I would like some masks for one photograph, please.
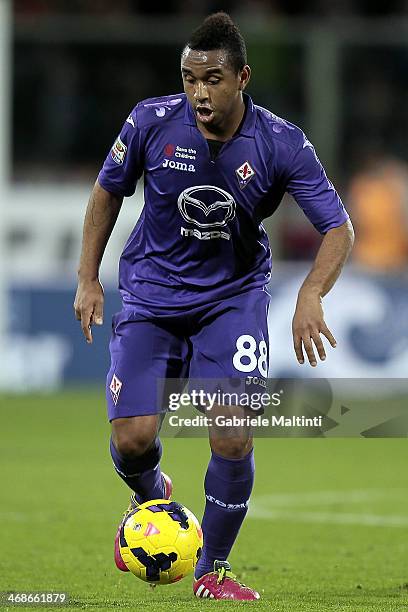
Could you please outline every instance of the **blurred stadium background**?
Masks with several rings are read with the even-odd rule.
[[[350,211],[356,230],[356,244],[351,262],[338,285],[325,300],[326,317],[340,345],[316,371],[297,365],[293,353],[290,326],[297,291],[321,240],[289,197],[266,223],[275,262],[271,286],[271,376],[374,377],[406,377],[408,370],[408,111],[408,2],[404,0],[312,0],[306,4],[293,0],[212,1],[80,0],[0,0],[0,387],[5,391],[53,390],[72,385],[102,383],[108,363],[107,343],[112,312],[120,306],[115,286],[119,253],[142,207],[142,190],[126,202],[103,262],[102,277],[106,292],[105,328],[96,330],[94,347],[86,346],[72,312],[83,214],[94,179],[128,112],[139,99],[180,91],[179,52],[187,35],[207,13],[222,8],[231,12],[246,37],[253,76],[248,90],[256,102],[304,128]]]

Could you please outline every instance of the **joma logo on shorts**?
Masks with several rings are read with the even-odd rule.
[[[230,235],[223,231],[214,230],[210,231],[201,231],[197,229],[188,229],[181,226],[181,236],[192,236],[197,238],[200,240],[208,240],[221,238],[223,239],[230,240]]]
[[[195,167],[193,164],[189,164],[182,162],[170,160],[166,158],[165,158],[162,164],[163,169],[164,168],[168,168],[175,169],[180,171],[189,172],[195,172]]]

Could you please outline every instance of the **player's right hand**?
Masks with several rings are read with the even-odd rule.
[[[82,331],[89,345],[93,341],[91,328],[92,324],[103,325],[103,314],[104,296],[103,287],[99,279],[89,280],[80,279],[77,290],[73,307],[75,312],[76,319],[81,322]]]

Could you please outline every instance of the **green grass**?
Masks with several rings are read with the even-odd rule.
[[[115,528],[127,503],[128,493],[123,483],[114,475],[108,450],[109,427],[102,395],[88,390],[55,395],[0,398],[0,552],[0,591],[68,591],[72,603],[63,609],[75,610],[83,608],[102,610],[121,609],[158,611],[232,609],[243,607],[274,611],[363,611],[382,612],[408,609],[408,578],[407,547],[408,525],[407,456],[406,439],[257,439],[256,444],[256,480],[249,514],[230,558],[234,570],[242,580],[262,592],[262,601],[246,604],[195,600],[192,596],[190,579],[165,587],[150,588],[129,574],[120,574],[112,564],[112,545]],[[209,454],[207,441],[203,439],[165,439],[162,466],[172,475],[175,487],[174,496],[201,517],[203,505],[203,478]]]

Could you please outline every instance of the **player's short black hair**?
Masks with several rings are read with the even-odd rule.
[[[227,13],[223,12],[218,12],[208,16],[196,30],[194,30],[186,45],[193,50],[201,50],[206,51],[218,49],[222,49],[227,52],[231,68],[237,73],[242,70],[247,61],[247,54],[245,42],[240,32],[238,27]]]

